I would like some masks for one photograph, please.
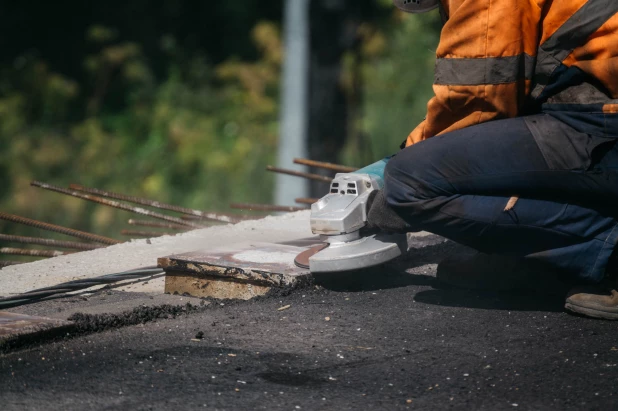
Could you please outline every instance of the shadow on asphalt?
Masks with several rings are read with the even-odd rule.
[[[453,249],[454,243],[445,241],[441,238],[440,243],[428,245],[421,248],[411,250],[409,254],[385,265],[360,270],[345,272],[317,274],[313,275],[315,284],[335,292],[355,292],[370,291],[411,286],[425,286],[438,287],[439,283],[433,275],[411,275],[407,270],[431,264],[437,264]]]
[[[564,284],[554,283],[555,287],[545,285],[544,290],[515,290],[511,291],[497,290],[475,290],[455,288],[440,282],[434,275],[416,274],[409,274],[409,270],[431,264],[438,264],[451,253],[460,251],[462,246],[449,242],[443,242],[414,250],[408,255],[390,264],[362,270],[338,273],[318,274],[314,275],[315,284],[336,292],[357,292],[372,291],[413,286],[431,287],[431,290],[422,290],[416,293],[414,298],[417,302],[434,305],[495,310],[563,312],[565,293]],[[507,284],[503,282],[501,286]]]
[[[389,272],[368,269],[349,273],[330,274],[315,279],[315,283],[329,290],[337,292],[357,292],[372,291],[413,286],[431,287],[432,289],[419,291],[413,299],[418,302],[432,305],[514,311],[535,311],[560,312],[564,310],[564,295],[557,293],[547,293],[539,291],[518,290],[514,291],[469,290],[453,288],[440,283],[434,276],[410,274],[405,271]]]
[[[418,292],[414,298],[416,302],[433,305],[493,310],[522,311],[533,311],[560,312],[564,311],[564,298],[556,295],[552,295],[529,292],[492,292],[488,291],[482,292],[478,292],[471,290],[443,289],[435,289]]]
[[[356,292],[371,291],[412,286],[439,286],[435,277],[427,275],[412,275],[403,270],[398,271],[374,269],[368,269],[351,272],[320,274],[314,274],[314,280],[315,284],[336,292]]]

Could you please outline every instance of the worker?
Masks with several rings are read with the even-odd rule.
[[[557,270],[582,284],[596,284],[592,289],[573,289],[566,298],[566,309],[587,316],[618,320],[618,300],[616,270],[610,263],[618,238],[618,48],[618,0],[394,0],[396,6],[408,12],[424,12],[439,7],[443,22],[435,67],[434,96],[428,103],[426,117],[410,134],[399,152],[389,161],[384,172],[385,188],[373,196],[368,216],[369,227],[391,232],[427,230],[478,250],[479,254],[455,264],[452,275],[476,277],[475,269],[498,255],[522,262],[517,267],[543,267],[549,270]],[[494,266],[495,276],[511,268]]]

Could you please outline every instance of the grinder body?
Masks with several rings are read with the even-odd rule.
[[[330,190],[328,194],[312,205],[310,221],[312,232],[321,236],[322,240],[329,245],[309,258],[309,268],[311,272],[333,272],[354,270],[377,265],[392,260],[407,250],[407,243],[405,234],[389,234],[381,233],[362,236],[360,230],[367,224],[368,206],[368,199],[371,192],[382,188],[384,184],[383,175],[388,157],[353,173],[338,173],[331,183]]]

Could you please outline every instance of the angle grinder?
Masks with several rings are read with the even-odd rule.
[[[407,238],[405,234],[390,234],[382,233],[361,235],[361,230],[367,223],[368,206],[367,201],[371,192],[382,188],[384,184],[384,169],[390,156],[366,167],[351,173],[338,173],[331,183],[329,193],[311,206],[310,221],[312,232],[319,235],[324,243],[299,254],[295,259],[295,265],[308,269],[313,273],[349,271],[378,265],[394,259],[407,251]]]

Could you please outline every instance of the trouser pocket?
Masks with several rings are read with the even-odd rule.
[[[533,136],[550,170],[567,170],[584,172],[593,170],[595,164],[601,161],[603,155],[613,148],[616,140],[612,138],[598,137],[577,130],[548,114],[541,114],[524,117],[525,123]]]

